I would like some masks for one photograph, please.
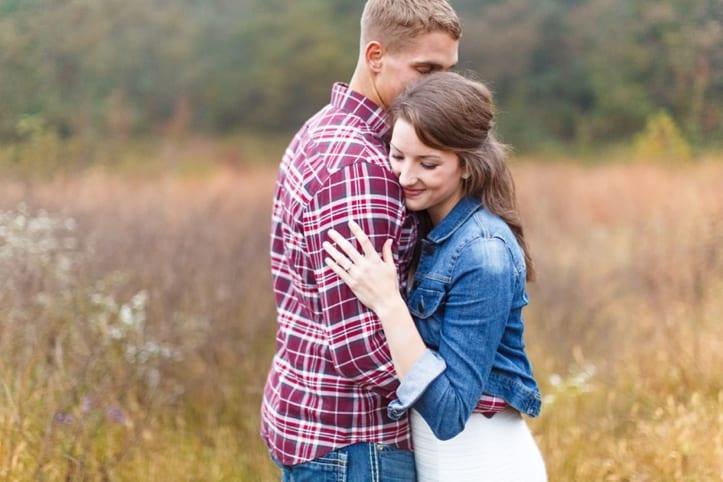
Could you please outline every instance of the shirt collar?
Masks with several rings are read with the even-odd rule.
[[[459,201],[446,217],[429,232],[427,239],[435,243],[442,243],[461,227],[466,221],[470,217],[479,209],[482,207],[480,201],[471,197],[464,197]]]
[[[353,90],[346,84],[341,82],[337,82],[332,86],[331,101],[331,105],[345,112],[355,115],[367,123],[371,130],[380,137],[383,137],[387,132],[389,128],[388,118],[385,111],[368,98],[360,93]]]

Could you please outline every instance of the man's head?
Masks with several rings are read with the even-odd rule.
[[[459,18],[446,0],[368,0],[362,13],[359,62],[351,83],[352,87],[386,109],[408,84],[429,73],[449,70],[457,64],[459,39],[462,33]]]
[[[362,15],[360,45],[364,46],[372,41],[380,42],[388,51],[393,52],[403,49],[408,42],[423,33],[440,32],[446,33],[455,40],[459,40],[461,33],[461,28],[458,16],[446,0],[367,0]]]

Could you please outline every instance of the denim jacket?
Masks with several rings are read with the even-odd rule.
[[[422,415],[438,438],[446,440],[461,432],[483,392],[503,399],[512,407],[529,416],[538,416],[541,405],[540,392],[524,349],[522,308],[528,303],[524,255],[513,233],[502,219],[484,209],[478,200],[466,196],[421,242],[421,255],[407,303],[422,337],[428,349],[409,371],[397,391],[397,399],[390,403],[388,411],[391,418],[400,418],[411,406]]]

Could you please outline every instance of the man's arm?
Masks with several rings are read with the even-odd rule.
[[[322,243],[328,240],[328,230],[334,229],[353,242],[354,236],[349,232],[348,221],[354,219],[369,235],[369,239],[379,252],[387,238],[399,240],[405,219],[405,211],[398,183],[388,169],[366,162],[357,162],[333,174],[328,181],[315,195],[304,217],[304,233],[319,290],[320,302],[320,315],[325,325],[331,356],[338,372],[344,376],[381,393],[388,398],[393,399],[398,383],[380,321],[374,313],[359,302],[354,294],[346,285],[324,262],[325,254]],[[397,261],[399,253],[395,250],[394,256]]]

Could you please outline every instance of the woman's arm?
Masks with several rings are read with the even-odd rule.
[[[362,303],[375,312],[381,321],[388,343],[394,366],[401,381],[416,361],[424,354],[426,347],[414,324],[405,302],[400,294],[397,273],[392,254],[392,239],[387,240],[383,247],[383,258],[378,255],[369,239],[357,223],[350,221],[349,227],[362,248],[363,255],[335,230],[329,231],[329,236],[337,246],[325,241],[324,247],[329,257],[325,258],[326,263],[351,289]]]
[[[452,269],[451,282],[444,295],[441,328],[435,350],[448,366],[445,372],[428,385],[414,405],[415,410],[420,413],[437,437],[442,440],[450,439],[462,431],[487,385],[511,311],[513,295],[518,274],[510,260],[509,250],[502,239],[479,237],[468,242],[459,253]],[[415,301],[411,300],[410,306],[415,306]]]
[[[331,235],[337,247],[325,242],[324,248],[331,257],[325,261],[349,286],[362,302],[379,316],[389,343],[394,367],[411,379],[421,371],[416,366],[410,371],[416,361],[430,361],[429,353],[435,353],[445,368],[427,378],[424,384],[410,383],[415,394],[400,396],[404,381],[397,392],[401,402],[394,401],[389,405],[401,414],[412,404],[430,426],[435,435],[444,441],[460,433],[481,396],[493,365],[511,307],[515,271],[507,260],[510,252],[500,239],[480,239],[467,245],[463,257],[466,261],[455,267],[454,282],[445,297],[444,318],[438,346],[434,351],[426,348],[416,328],[406,305],[399,292],[389,241],[383,246],[383,259],[378,256],[360,228],[350,224],[351,231],[357,238],[364,254],[359,253],[351,244],[337,233]]]

